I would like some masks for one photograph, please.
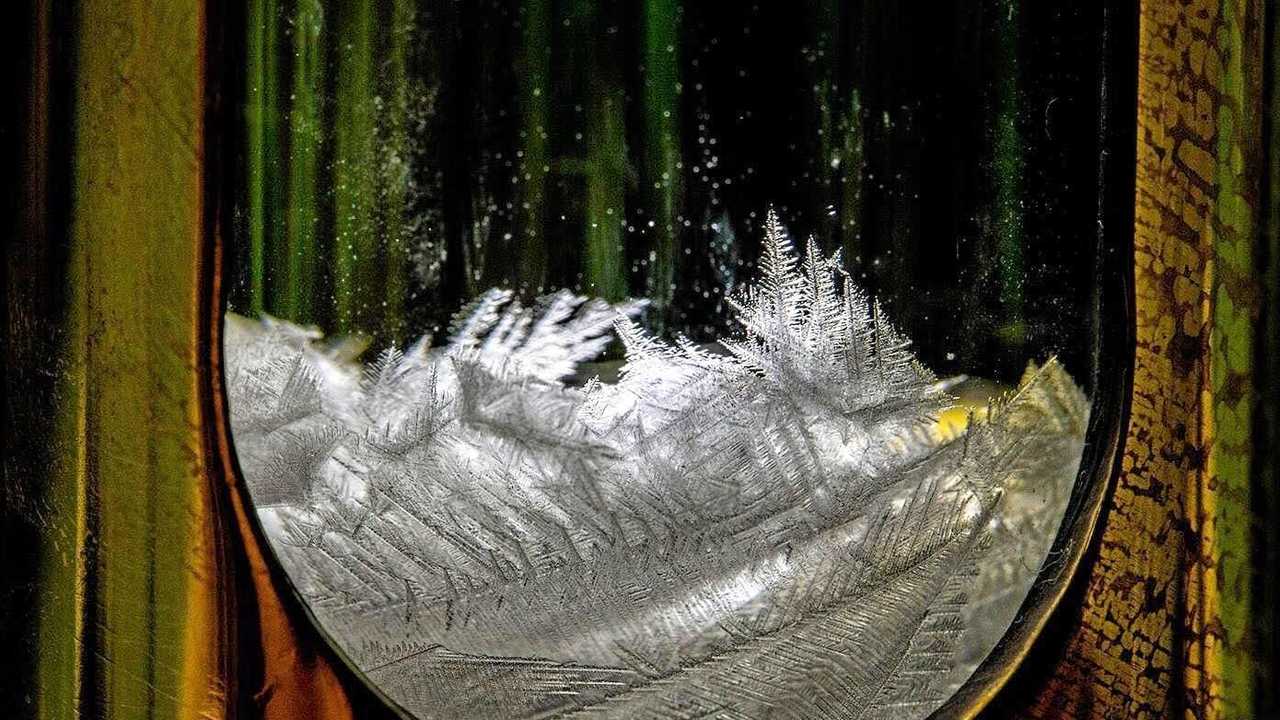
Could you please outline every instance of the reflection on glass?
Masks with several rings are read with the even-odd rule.
[[[622,718],[696,715],[925,717],[963,683],[1010,626],[1058,531],[1082,452],[1089,404],[1075,380],[1092,370],[1093,206],[1096,20],[1074,11],[1003,2],[943,4],[927,22],[885,1],[710,9],[657,0],[641,3],[252,0],[248,31],[242,228],[224,350],[234,436],[246,479],[273,548],[321,625],[372,683],[419,717],[538,717],[581,711]]]

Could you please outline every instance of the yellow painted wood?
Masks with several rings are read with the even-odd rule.
[[[1054,718],[1251,718],[1253,668],[1250,661],[1249,423],[1252,410],[1252,318],[1256,316],[1257,279],[1250,267],[1259,202],[1261,124],[1259,116],[1262,3],[1257,0],[1145,0],[1141,3],[1135,249],[1136,349],[1130,425],[1124,446],[1122,470],[1108,508],[1097,558],[1087,570],[1081,602],[1054,619],[1066,641],[1050,653],[1047,673],[1026,673],[1021,687],[1008,689],[1001,710],[1016,716]]]

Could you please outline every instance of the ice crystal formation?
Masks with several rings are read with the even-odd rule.
[[[914,359],[907,340],[812,242],[800,256],[771,217],[757,283],[731,301],[742,332],[715,349],[650,337],[637,324],[641,303],[614,306],[562,292],[525,308],[507,291],[491,290],[457,315],[446,344],[387,351],[365,370],[311,331],[280,321],[229,321],[226,350],[232,425],[243,471],[273,547],[322,627],[365,674],[405,708],[423,718],[590,716],[626,718],[708,717],[907,718],[927,716],[963,682],[1004,632],[1044,560],[1074,480],[1087,416],[1084,397],[1055,360],[1030,369],[1012,396],[970,412],[962,430],[941,430],[937,416],[952,405],[943,383]],[[618,382],[568,382],[617,336],[626,350]]]

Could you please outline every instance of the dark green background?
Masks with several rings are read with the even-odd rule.
[[[246,21],[241,208],[232,309],[249,314],[263,310],[334,332],[365,331],[381,346],[437,329],[467,299],[493,285],[517,287],[527,295],[562,286],[607,298],[650,297],[650,328],[710,339],[728,328],[721,289],[751,279],[765,209],[775,206],[798,239],[812,234],[825,249],[843,248],[847,270],[881,299],[939,373],[973,372],[1010,382],[1030,360],[1058,352],[1074,375],[1089,383],[1096,323],[1091,310],[1096,288],[1101,14],[1093,5],[957,0],[919,5],[873,0],[738,4],[579,0],[506,2],[251,0]]]

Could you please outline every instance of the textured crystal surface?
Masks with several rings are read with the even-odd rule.
[[[643,303],[614,306],[562,292],[524,308],[506,291],[492,290],[459,313],[445,344],[387,351],[365,369],[315,332],[280,321],[228,320],[226,363],[234,437],[244,473],[272,546],[323,627],[368,678],[404,707],[423,718],[522,718],[581,714],[609,717],[924,717],[961,684],[1004,633],[1047,555],[1074,481],[1086,426],[1087,401],[1056,360],[1030,367],[1016,391],[983,406],[960,408],[871,300],[811,244],[799,253],[772,219],[756,284],[733,296],[741,333],[712,347],[649,337],[637,323]],[[626,347],[617,382],[580,381],[584,369],[617,336]]]

